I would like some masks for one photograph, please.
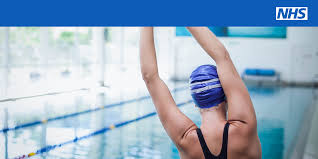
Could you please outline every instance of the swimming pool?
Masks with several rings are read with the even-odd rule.
[[[71,142],[60,147],[53,148],[49,151],[34,156],[31,158],[40,158],[51,159],[60,158],[121,159],[139,158],[172,159],[179,158],[178,152],[176,148],[165,132],[157,116],[153,115],[127,124],[127,125],[94,135],[75,142]],[[299,138],[299,133],[303,128],[303,124],[306,123],[306,118],[310,112],[313,96],[313,89],[308,88],[278,87],[252,87],[248,87],[256,112],[258,120],[258,132],[261,142],[263,154],[263,158],[273,158],[278,159],[289,158]],[[112,124],[133,119],[138,117],[155,111],[151,99],[147,98],[113,107],[57,120],[15,130],[0,134],[0,158],[13,158],[36,151],[49,145],[57,145],[66,141],[70,141],[77,137],[92,133]],[[45,97],[24,100],[8,103],[6,105],[9,118],[8,123],[9,127],[13,127],[20,124],[54,117],[65,114],[82,111],[96,107],[139,97],[147,94],[145,87],[141,88],[136,88],[134,92],[107,90],[102,93],[90,92],[83,92]],[[200,124],[200,115],[192,103],[181,105],[180,109],[198,125]],[[188,89],[184,89],[172,93],[177,103],[182,103],[191,99]],[[184,83],[170,83],[168,88],[172,89],[187,85]],[[4,108],[1,103],[1,116],[3,116]],[[5,123],[1,118],[0,126],[3,127]]]

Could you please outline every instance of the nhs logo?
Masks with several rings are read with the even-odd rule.
[[[308,7],[276,7],[276,20],[308,20]]]

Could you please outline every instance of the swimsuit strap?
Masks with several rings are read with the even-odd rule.
[[[227,155],[228,139],[228,133],[230,124],[227,122],[225,125],[223,135],[222,147],[220,155],[220,158],[225,159],[227,159]]]
[[[199,128],[196,129],[197,133],[200,143],[201,147],[205,157],[205,159],[227,159],[227,153],[228,137],[229,123],[226,123],[224,128],[223,137],[222,146],[220,154],[217,156],[213,155],[210,151],[204,139],[201,129]]]

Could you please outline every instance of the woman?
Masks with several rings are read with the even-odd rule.
[[[190,82],[191,94],[197,107],[199,107],[200,113],[202,120],[201,128],[199,128],[186,116],[177,107],[166,85],[160,78],[158,72],[154,42],[153,27],[146,27],[141,29],[140,46],[140,59],[142,75],[157,111],[161,122],[166,131],[177,147],[181,158],[186,159],[255,159],[261,158],[261,147],[257,132],[257,124],[255,112],[248,92],[244,84],[234,66],[226,49],[213,33],[207,27],[188,27],[188,29],[201,46],[215,62],[217,67],[210,65],[204,65],[199,67],[193,71],[190,77]]]

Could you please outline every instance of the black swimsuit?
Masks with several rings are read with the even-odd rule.
[[[200,143],[202,149],[205,157],[205,159],[227,159],[227,151],[228,139],[228,135],[229,123],[226,123],[224,128],[223,137],[222,146],[220,154],[218,156],[214,156],[210,151],[207,146],[202,133],[200,129],[201,128],[197,128],[197,133]]]

